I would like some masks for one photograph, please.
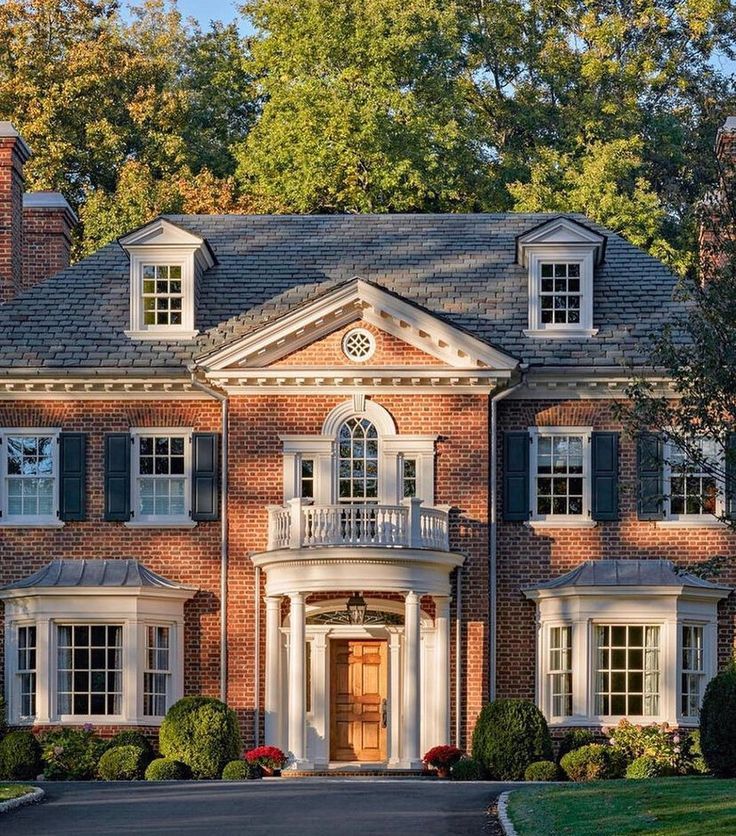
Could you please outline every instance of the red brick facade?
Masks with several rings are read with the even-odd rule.
[[[28,206],[23,209],[22,219],[23,233],[22,266],[22,289],[29,288],[68,267],[70,261],[71,235],[74,219],[67,207],[52,207]]]
[[[0,304],[9,300],[20,290],[22,278],[22,206],[24,185],[23,174],[24,155],[19,138],[10,136],[0,136]]]

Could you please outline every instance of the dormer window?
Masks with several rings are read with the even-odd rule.
[[[526,336],[552,338],[590,337],[598,333],[593,324],[593,299],[595,266],[602,262],[605,242],[604,236],[568,218],[556,218],[517,237],[517,260],[529,269],[529,326],[524,332]]]
[[[204,239],[163,219],[159,219],[119,240],[130,257],[130,329],[124,333],[133,339],[183,340],[192,339],[198,332],[195,327],[196,314],[195,310],[196,288],[204,272],[215,264],[214,256]]]

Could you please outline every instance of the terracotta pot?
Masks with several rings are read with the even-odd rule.
[[[447,767],[437,767],[436,771],[437,773],[437,777],[442,779],[446,779],[450,777],[450,769]]]
[[[261,768],[264,776],[271,777],[281,777],[281,769],[262,765]]]

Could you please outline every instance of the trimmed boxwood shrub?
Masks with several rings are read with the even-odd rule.
[[[12,731],[0,741],[0,778],[10,780],[27,780],[36,778],[41,770],[41,748],[35,737],[29,731]]]
[[[225,764],[238,758],[241,751],[241,740],[235,713],[219,700],[206,697],[195,696],[182,698],[170,708],[161,725],[159,740],[161,754],[181,761],[189,766],[195,778],[219,778]]]
[[[492,779],[503,780],[521,780],[527,767],[533,762],[552,759],[552,743],[545,718],[533,703],[519,699],[499,699],[485,706],[480,713],[473,733],[472,754]]]
[[[4,698],[1,694],[0,696],[0,738],[1,740],[7,730],[6,721],[6,706]]]
[[[527,781],[556,781],[560,780],[560,770],[558,766],[554,761],[546,760],[542,760],[530,764],[525,771],[524,778]]]
[[[188,766],[180,761],[170,758],[162,757],[154,760],[149,764],[145,771],[145,780],[152,781],[184,780],[191,777],[191,771]]]
[[[96,777],[99,760],[109,744],[94,735],[91,730],[67,728],[45,734],[42,740],[42,758],[44,766],[44,774],[47,780],[88,780]]]
[[[689,764],[689,771],[696,774],[708,774],[709,770],[702,753],[701,740],[701,731],[696,729],[690,732],[686,740],[687,750],[687,756]]]
[[[463,781],[476,781],[483,779],[483,772],[481,764],[477,760],[467,757],[463,757],[452,766],[451,771],[451,776],[452,780]]]
[[[109,744],[109,748],[124,746],[135,746],[143,750],[145,754],[147,765],[155,756],[153,746],[146,736],[139,732],[135,731],[122,731],[115,735],[111,740]]]
[[[236,760],[229,761],[224,767],[221,776],[223,780],[244,780],[248,778],[257,770],[260,772],[260,767],[256,764],[250,764],[244,760]]]
[[[700,743],[704,759],[710,771],[718,777],[728,778],[736,776],[736,667],[732,664],[711,680],[706,688],[700,713]]]
[[[597,738],[589,729],[569,729],[560,742],[557,760],[558,764],[564,756],[571,751],[596,742]]]
[[[124,745],[111,747],[101,756],[98,766],[98,777],[106,781],[127,780],[139,780],[143,777],[147,763],[145,750],[136,745]]]
[[[569,779],[576,782],[622,778],[626,768],[626,760],[624,755],[612,746],[601,744],[589,744],[566,754],[562,759],[560,765]]]
[[[641,755],[633,760],[627,767],[625,775],[626,779],[644,779],[668,776],[675,774],[673,769],[660,759],[658,759],[650,755]]]

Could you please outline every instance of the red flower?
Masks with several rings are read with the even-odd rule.
[[[455,746],[451,745],[443,745],[434,747],[427,752],[423,759],[424,763],[436,768],[443,769],[449,769],[463,757],[463,752]]]
[[[287,758],[283,751],[276,747],[272,746],[260,746],[245,753],[244,757],[247,762],[253,764],[257,764],[272,769],[282,769],[286,763]]]

